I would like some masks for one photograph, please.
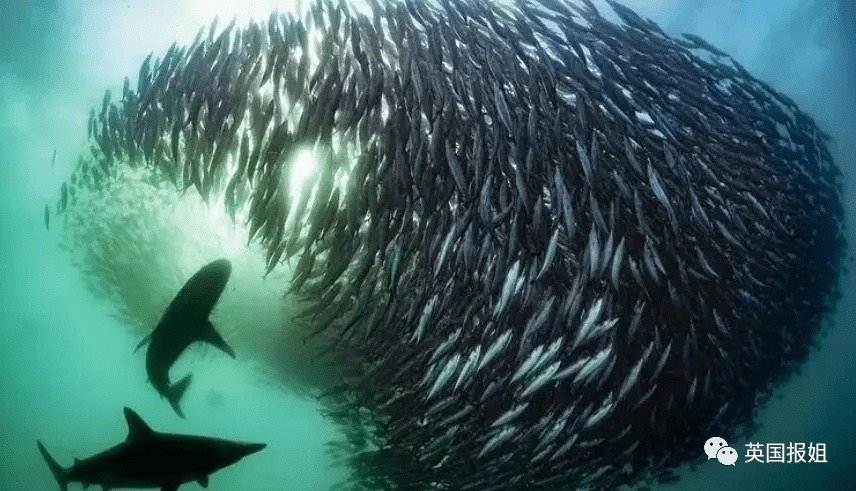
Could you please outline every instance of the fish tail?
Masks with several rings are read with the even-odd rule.
[[[48,452],[41,442],[37,440],[37,445],[41,454],[52,472],[59,486],[61,491],[66,491],[68,487],[68,472],[56,462]]]
[[[191,380],[191,374],[189,374],[178,382],[169,387],[166,396],[167,399],[175,411],[181,418],[186,418],[182,411],[179,404]]]

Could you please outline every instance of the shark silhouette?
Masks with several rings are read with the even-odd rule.
[[[146,356],[146,368],[149,380],[158,392],[167,399],[177,414],[184,419],[179,403],[191,379],[190,373],[177,383],[170,385],[169,376],[169,369],[188,346],[193,342],[200,341],[208,342],[234,358],[236,354],[216,330],[209,320],[209,316],[223,291],[231,273],[231,262],[225,259],[219,259],[203,267],[188,280],[168,306],[155,329],[138,344],[134,351],[138,350],[150,341]]]
[[[59,465],[46,450],[41,441],[37,441],[38,448],[56,479],[62,491],[66,491],[70,482],[77,482],[84,486],[97,485],[108,491],[114,488],[159,488],[163,491],[176,491],[181,484],[196,481],[203,487],[207,487],[210,474],[237,462],[244,457],[262,450],[267,445],[260,443],[241,443],[222,439],[199,436],[164,433],[154,431],[131,408],[125,407],[124,412],[128,427],[128,434],[125,441],[98,454],[82,460],[75,459],[74,465],[66,469]]]

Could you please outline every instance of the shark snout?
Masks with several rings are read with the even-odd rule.
[[[224,467],[233,464],[250,455],[256,453],[265,448],[268,444],[260,443],[250,443],[224,442],[226,446],[215,451],[218,455],[218,467]]]
[[[268,445],[264,443],[249,443],[244,445],[243,451],[245,452],[245,455],[250,455],[259,451],[265,448]]]

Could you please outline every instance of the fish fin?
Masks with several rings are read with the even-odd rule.
[[[151,334],[149,334],[141,340],[135,348],[133,352],[135,353],[146,344],[151,340]]]
[[[207,488],[209,483],[209,478],[206,474],[206,476],[203,476],[197,480],[198,484],[203,488]]]
[[[210,320],[206,320],[202,336],[202,340],[211,344],[224,352],[234,359],[235,355],[234,351],[216,330]]]
[[[138,441],[141,439],[147,439],[153,436],[154,432],[143,420],[136,412],[125,406],[124,411],[125,418],[128,426],[128,432],[127,441]]]
[[[169,484],[161,487],[161,491],[177,491],[180,485],[181,484]]]
[[[58,464],[47,451],[41,442],[37,440],[37,445],[39,450],[54,476],[59,486],[61,491],[66,491],[68,487],[68,471]]]
[[[185,416],[181,409],[179,404],[191,380],[192,374],[189,374],[182,379],[168,388],[166,395],[166,397],[175,411],[181,418],[185,418]]]

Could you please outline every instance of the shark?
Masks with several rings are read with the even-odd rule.
[[[187,281],[168,306],[154,330],[136,346],[134,353],[148,343],[148,349],[146,353],[146,369],[149,381],[162,397],[166,398],[176,413],[181,417],[185,417],[180,405],[180,401],[191,380],[191,373],[173,385],[169,381],[169,369],[189,345],[197,341],[210,343],[235,359],[234,351],[216,330],[209,319],[210,313],[222,294],[231,273],[231,263],[226,259],[218,259],[204,266]]]
[[[158,488],[162,491],[177,491],[182,484],[195,481],[203,487],[208,487],[209,475],[265,448],[265,443],[244,443],[209,437],[158,432],[150,428],[135,411],[125,406],[124,413],[129,429],[125,441],[91,457],[82,460],[76,459],[71,467],[63,468],[48,452],[41,441],[37,439],[37,446],[62,491],[67,491],[69,483],[79,483],[86,487],[93,485],[101,486],[104,491],[109,491],[116,488]]]

